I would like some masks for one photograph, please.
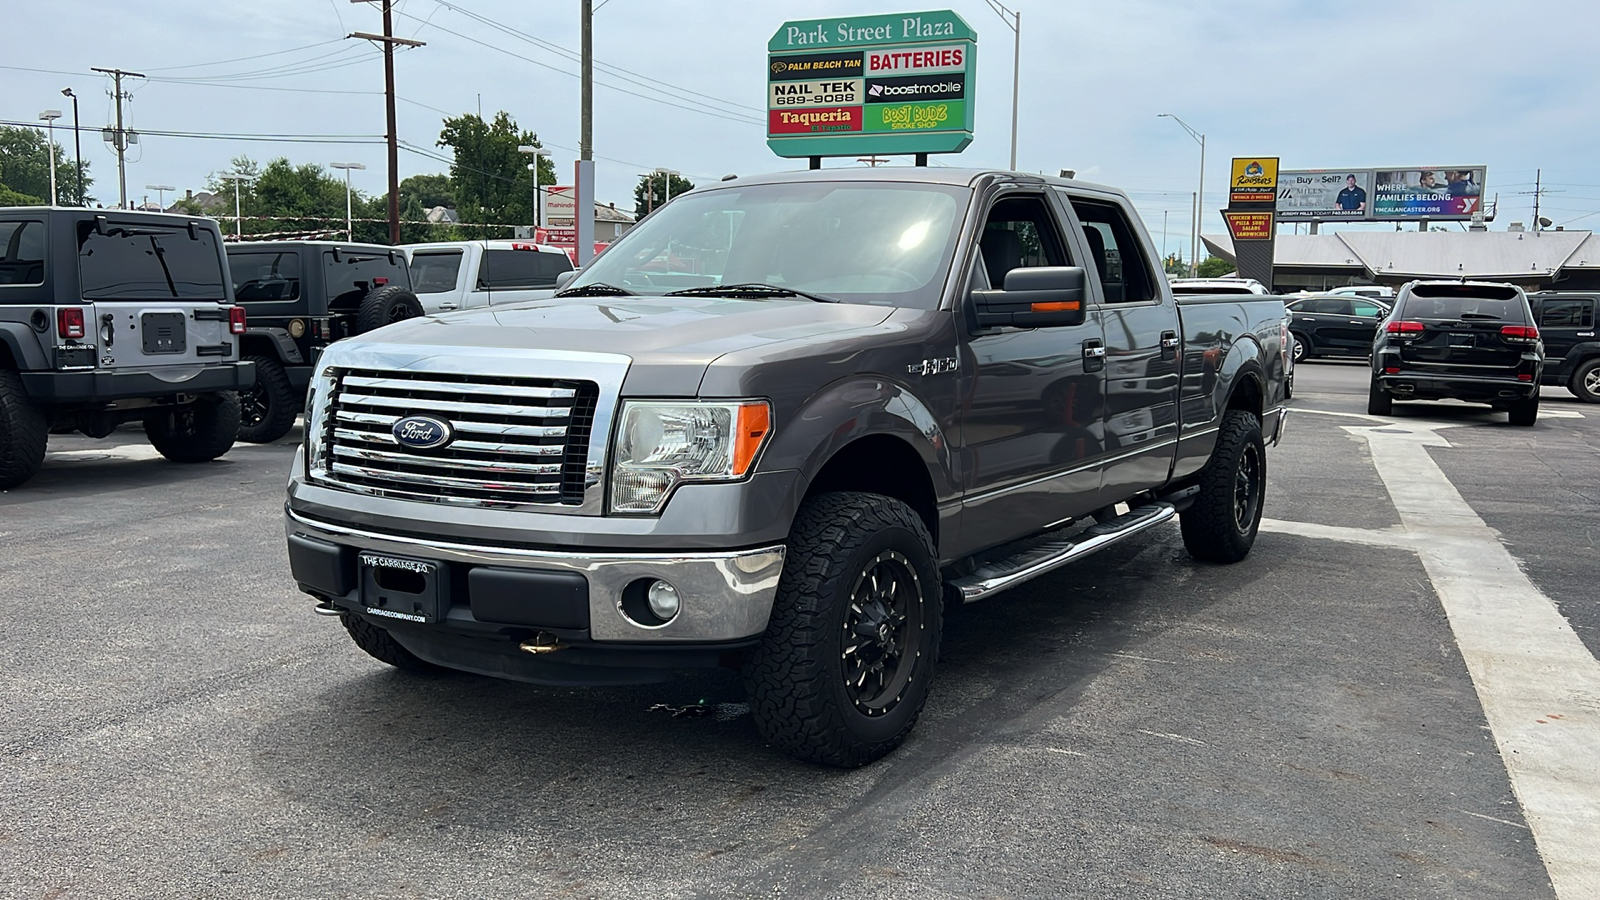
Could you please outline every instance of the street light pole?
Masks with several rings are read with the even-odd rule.
[[[236,224],[236,239],[242,240],[242,221],[240,191],[241,182],[252,180],[254,176],[239,173],[221,175],[221,179],[232,180],[235,185],[236,212],[235,216]]]
[[[663,193],[664,197],[663,205],[670,201],[671,177],[680,175],[680,171],[657,167],[654,171],[654,174],[659,174],[663,177],[664,185]]]
[[[1011,138],[1010,151],[1010,169],[1014,171],[1017,165],[1017,147],[1020,71],[1020,10],[1013,11],[997,0],[985,0],[1014,33],[1014,54]]]
[[[170,185],[148,184],[144,187],[148,190],[158,190],[158,206],[165,212],[164,199],[164,193],[170,191],[177,191],[176,187]]]
[[[81,131],[79,125],[79,114],[78,99],[71,87],[62,89],[62,94],[72,99],[74,114],[74,139],[75,143],[76,187],[76,205],[81,206],[85,205],[83,178],[83,167],[81,155]]]
[[[523,153],[533,155],[534,161],[528,165],[533,174],[534,198],[534,224],[536,229],[542,227],[542,197],[540,181],[540,170],[538,164],[539,158],[552,156],[551,152],[534,145],[519,145],[518,150]]]
[[[329,164],[332,168],[344,170],[347,190],[347,241],[353,242],[353,225],[350,174],[351,169],[363,170],[367,167],[363,164],[351,162],[347,163],[333,162]]]
[[[1200,160],[1199,183],[1195,206],[1196,214],[1193,225],[1190,266],[1192,276],[1197,273],[1198,255],[1200,243],[1201,223],[1204,207],[1204,183],[1206,136],[1190,126],[1178,117],[1168,113],[1162,113],[1157,116],[1169,118],[1180,125],[1200,146]]]
[[[40,113],[38,118],[47,123],[47,141],[49,161],[50,200],[51,207],[57,205],[57,185],[53,133],[53,121],[61,117],[62,113],[58,110],[45,110]]]

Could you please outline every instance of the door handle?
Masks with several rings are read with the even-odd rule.
[[[1101,371],[1105,364],[1106,349],[1101,340],[1094,339],[1084,341],[1082,350],[1085,372]]]
[[[1591,337],[1595,336],[1595,332],[1590,331],[1588,332],[1579,332],[1575,335],[1578,337]]]
[[[115,335],[115,315],[108,313],[101,316],[102,325],[101,330],[101,337],[105,347],[110,347],[114,345]]]
[[[1160,355],[1162,359],[1175,359],[1180,342],[1176,332],[1170,331],[1166,331],[1161,334],[1159,345],[1160,345]]]

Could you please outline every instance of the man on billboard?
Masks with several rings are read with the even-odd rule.
[[[1448,194],[1448,188],[1438,183],[1436,172],[1425,170],[1420,173],[1417,191],[1421,193],[1439,194],[1443,193]]]
[[[1347,177],[1346,187],[1337,194],[1336,203],[1339,212],[1353,215],[1358,215],[1363,212],[1367,198],[1365,190],[1358,185],[1357,177],[1353,173]]]

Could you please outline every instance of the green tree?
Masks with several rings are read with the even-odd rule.
[[[1197,276],[1205,278],[1215,278],[1224,276],[1235,270],[1236,265],[1223,258],[1212,256],[1202,261],[1197,268]]]
[[[49,196],[49,144],[44,132],[35,128],[20,126],[0,126],[0,188],[9,189],[10,194],[33,199],[33,204],[43,204]],[[78,173],[71,155],[59,144],[55,144],[58,201],[64,204],[72,204],[78,201]],[[82,169],[85,189],[94,182],[88,175],[89,166],[86,162]],[[93,198],[86,193],[87,200]]]
[[[676,197],[695,187],[694,183],[677,175],[664,175],[651,173],[640,177],[634,192],[635,202],[635,218],[641,218],[667,201],[670,187],[670,197]]]
[[[500,110],[489,123],[473,113],[444,120],[438,144],[451,150],[454,156],[449,180],[463,224],[531,224],[533,220],[533,173],[527,167],[532,156],[518,151],[520,146],[541,146],[535,134],[520,129],[508,113]],[[540,184],[546,186],[555,184],[555,167],[548,157],[538,156]]]
[[[400,181],[399,192],[403,205],[415,202],[422,211],[441,206],[454,209],[457,204],[455,190],[449,175],[441,174],[423,174],[409,177]],[[402,218],[411,218],[403,215]]]

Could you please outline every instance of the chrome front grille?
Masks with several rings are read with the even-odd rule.
[[[599,390],[593,381],[414,371],[382,371],[343,367],[332,371],[332,388],[322,423],[326,463],[322,479],[348,489],[381,496],[483,506],[578,505],[584,502],[589,448]],[[396,421],[418,415],[448,421],[454,436],[444,447],[428,450],[411,449],[397,442],[393,432]]]

